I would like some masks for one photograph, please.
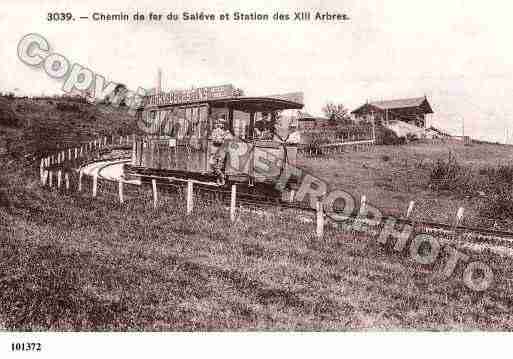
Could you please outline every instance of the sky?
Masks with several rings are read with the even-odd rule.
[[[326,101],[341,103],[351,110],[368,101],[410,97],[427,96],[435,112],[427,123],[460,135],[464,124],[465,134],[480,139],[513,143],[513,51],[510,45],[513,38],[513,23],[509,21],[513,6],[506,1],[352,1],[268,1],[263,5],[242,5],[240,1],[188,1],[120,1],[2,0],[0,7],[0,90],[32,95],[61,93],[62,82],[48,77],[43,70],[25,65],[17,57],[17,46],[23,35],[36,32],[47,39],[53,51],[63,55],[71,61],[87,67],[111,81],[125,83],[130,89],[155,87],[158,68],[163,71],[163,89],[198,87],[230,83],[245,90],[246,95],[262,95],[304,91],[305,110],[319,116]],[[47,13],[56,11],[71,11],[75,17],[90,16],[94,12],[112,13],[159,12],[164,14],[201,11],[214,13],[257,12],[272,14],[276,12],[314,11],[346,13],[352,20],[344,22],[190,22],[96,22],[89,20],[56,23],[46,21]]]

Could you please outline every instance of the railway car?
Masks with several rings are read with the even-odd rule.
[[[293,173],[287,173],[290,167],[285,164],[295,165],[298,145],[288,140],[287,131],[280,130],[279,123],[284,110],[297,110],[303,108],[302,93],[256,97],[243,96],[241,91],[230,85],[219,86],[164,93],[146,97],[137,113],[138,121],[146,135],[138,137],[134,143],[131,164],[124,167],[125,176],[137,176],[143,179],[156,178],[168,178],[191,179],[201,182],[215,183],[219,186],[227,186],[234,183],[239,184],[249,192],[275,196],[280,196],[276,183],[279,177],[281,188],[294,188],[297,181]]]

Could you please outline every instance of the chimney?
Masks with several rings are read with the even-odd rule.
[[[162,72],[160,68],[158,70],[157,80],[156,93],[159,94],[162,92]]]

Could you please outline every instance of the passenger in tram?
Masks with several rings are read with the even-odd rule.
[[[275,114],[269,113],[262,113],[262,118],[255,123],[254,138],[260,140],[272,140],[274,135],[274,129],[276,120],[275,119]]]

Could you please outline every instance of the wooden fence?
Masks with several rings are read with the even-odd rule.
[[[375,140],[371,139],[369,140],[349,141],[343,142],[339,142],[329,143],[317,145],[298,145],[298,156],[309,157],[331,156],[336,154],[340,154],[345,152],[349,152],[368,151],[372,149],[375,144]]]
[[[132,150],[132,161],[136,151],[135,147],[138,139],[134,136],[128,136],[114,140],[113,136],[109,142],[108,137],[104,137],[53,153],[40,159],[40,179],[41,185],[51,188],[55,186],[59,189],[71,190],[71,180],[76,178],[76,188],[78,192],[84,192],[84,176],[88,175],[83,170],[84,166],[96,162],[109,160],[101,158],[102,153],[110,151],[118,146],[129,145]],[[150,180],[152,190],[153,208],[157,209],[159,202],[159,187],[175,182],[184,184],[186,189],[186,215],[191,215],[194,208],[194,188],[195,184],[211,186],[220,186],[216,183],[204,182],[191,179],[151,176],[140,176]],[[235,222],[237,218],[237,184],[232,184],[229,211],[230,221]],[[316,235],[321,239],[324,234],[324,227],[325,215],[321,204],[317,204],[317,214]],[[117,179],[117,190],[120,204],[125,203],[125,186],[135,184],[121,178]],[[101,178],[96,171],[92,176],[92,183],[91,194],[94,199],[99,195],[98,190],[100,181],[114,182],[112,180]]]
[[[41,185],[71,191],[71,180],[77,180],[75,187],[79,193],[84,191],[83,180],[86,175],[83,171],[84,166],[96,162],[109,160],[102,157],[102,153],[106,153],[118,148],[132,148],[132,154],[135,153],[136,136],[127,136],[129,137],[113,138],[109,142],[107,137],[100,138],[55,153],[40,159],[40,177]],[[156,210],[159,203],[159,187],[175,182],[184,185],[186,189],[186,215],[192,215],[194,207],[194,188],[196,184],[218,186],[216,183],[207,183],[190,179],[150,176],[146,176],[151,183],[153,206]],[[119,200],[120,204],[125,203],[125,186],[135,184],[120,178],[116,181],[101,178],[96,171],[92,176],[92,184],[91,193],[92,197],[98,197],[99,181],[117,182]],[[318,238],[323,238],[326,223],[332,220],[327,216],[322,200],[318,200],[315,207],[315,233]],[[229,212],[230,220],[235,223],[237,216],[237,184],[231,185]],[[366,222],[366,197],[362,195],[357,218],[346,218],[354,223]],[[410,201],[409,205],[405,207],[404,215],[397,216],[406,219],[412,219],[415,206],[415,201]],[[463,223],[464,209],[460,207],[455,216],[453,225],[454,229]],[[370,143],[371,141],[358,141],[349,145],[362,145],[362,142]],[[332,148],[338,148],[336,143]]]

